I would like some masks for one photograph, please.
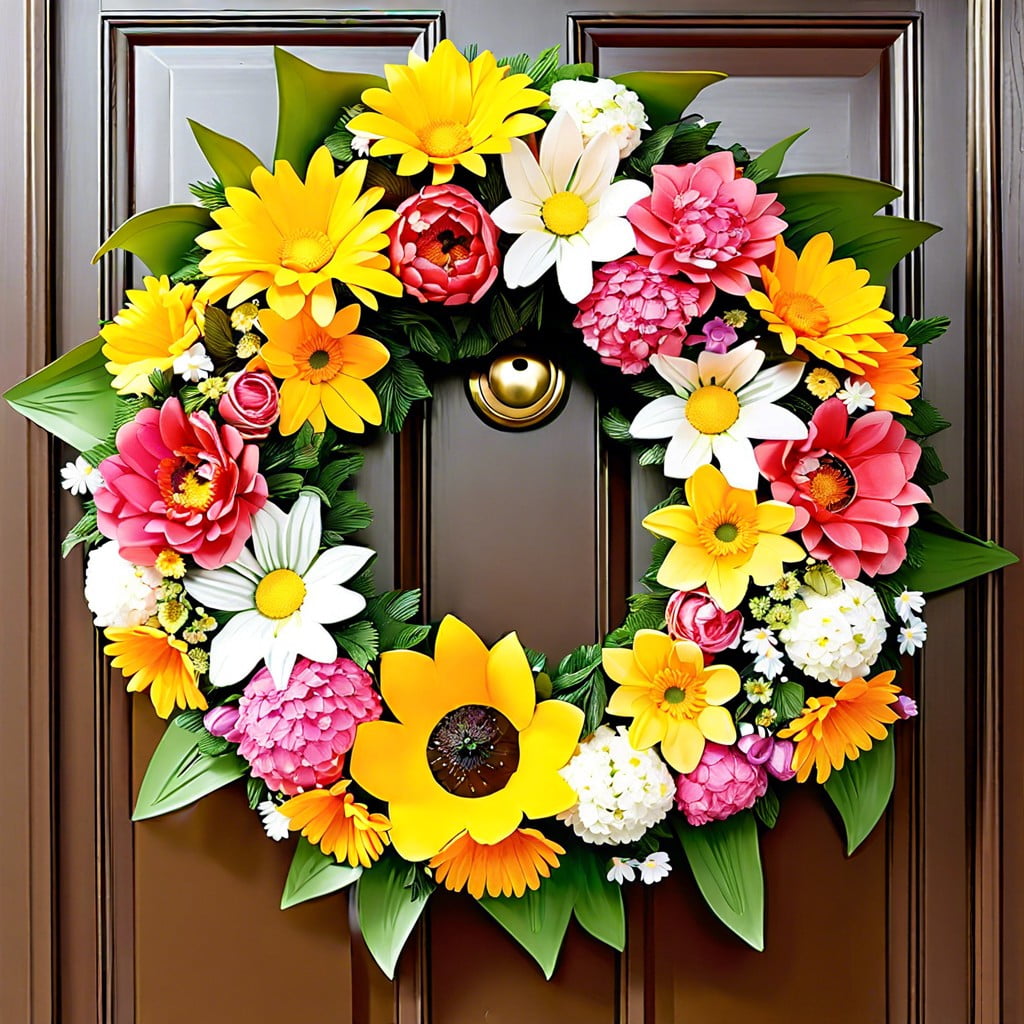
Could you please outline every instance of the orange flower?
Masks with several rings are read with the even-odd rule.
[[[806,782],[814,766],[817,770],[816,780],[820,785],[828,779],[832,770],[841,770],[846,760],[856,760],[862,751],[871,750],[873,740],[884,740],[887,735],[886,725],[896,721],[899,715],[889,706],[896,702],[900,688],[892,684],[896,672],[888,671],[868,680],[856,677],[840,687],[835,697],[810,697],[800,715],[778,733],[779,738],[793,738],[795,746],[793,765],[799,782]]]
[[[339,861],[346,861],[351,867],[360,866],[368,869],[381,855],[385,846],[391,841],[388,834],[391,826],[386,816],[379,813],[372,813],[347,790],[351,780],[342,779],[328,790],[317,789],[292,797],[277,809],[288,818],[291,831],[300,831],[311,842],[318,845],[325,854],[333,853]]]
[[[883,345],[884,351],[871,352],[871,359],[877,362],[877,366],[869,362],[853,367],[852,372],[859,374],[874,388],[874,408],[907,415],[913,412],[906,400],[917,397],[920,392],[920,382],[915,370],[921,366],[921,361],[914,353],[914,349],[906,345],[906,335],[893,333],[874,336],[874,340]]]
[[[436,880],[452,892],[467,889],[473,897],[479,899],[486,893],[493,898],[499,895],[522,897],[527,889],[536,890],[540,885],[540,879],[549,877],[551,869],[559,866],[559,856],[565,854],[566,850],[534,829],[517,829],[504,839],[492,845],[478,843],[465,833],[453,840],[429,861],[429,867],[434,870]]]

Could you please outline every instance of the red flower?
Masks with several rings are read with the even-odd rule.
[[[249,440],[264,439],[269,436],[272,426],[279,418],[279,392],[272,376],[261,370],[241,372],[232,377],[227,390],[218,403],[218,412],[225,421],[237,429],[242,438]]]
[[[843,402],[835,397],[823,403],[813,415],[805,441],[771,441],[760,444],[755,451],[760,470],[771,483],[773,497],[797,508],[793,529],[802,531],[802,540],[809,556],[828,561],[843,578],[854,579],[863,571],[870,576],[891,574],[905,561],[909,527],[919,519],[915,504],[930,502],[928,495],[910,480],[917,467],[921,450],[889,412],[876,410],[851,421]]]
[[[119,430],[116,439],[118,454],[100,463],[104,484],[95,494],[99,531],[118,543],[121,556],[137,565],[153,565],[159,553],[168,548],[193,556],[199,566],[212,570],[235,560],[251,533],[251,516],[267,502],[267,481],[258,473],[259,453],[257,446],[244,443],[236,428],[226,425],[218,428],[208,414],[199,411],[186,416],[177,398],[171,398],[160,409],[146,408]]]

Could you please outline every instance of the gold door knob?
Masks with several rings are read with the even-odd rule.
[[[486,369],[472,372],[468,380],[469,395],[474,408],[486,421],[499,428],[513,430],[537,426],[549,419],[559,411],[567,395],[567,379],[565,373],[552,360],[521,352],[510,352],[496,357]]]

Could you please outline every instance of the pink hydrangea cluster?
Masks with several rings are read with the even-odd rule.
[[[380,718],[381,704],[369,674],[349,659],[342,658],[330,663],[318,663],[299,657],[285,689],[277,689],[266,667],[257,672],[247,685],[237,707],[227,705],[213,709],[203,719],[209,732],[239,744],[239,754],[250,763],[253,775],[264,780],[270,788],[291,795],[333,783],[342,773],[344,755],[353,745],[358,724]]]
[[[691,773],[680,775],[677,785],[677,806],[692,826],[701,826],[711,821],[722,820],[749,808],[767,791],[768,775],[763,765],[753,763],[735,747],[728,747],[713,743],[707,743],[700,761]]]
[[[585,343],[599,354],[603,363],[618,367],[626,374],[638,374],[647,368],[651,354],[679,356],[686,334],[686,326],[694,318],[705,314],[713,299],[715,289],[706,285],[698,285],[651,270],[649,259],[637,255],[610,262],[594,271],[594,288],[580,303],[574,326],[583,331]]]

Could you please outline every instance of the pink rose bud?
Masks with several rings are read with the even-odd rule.
[[[695,642],[705,653],[714,654],[734,647],[739,643],[743,627],[743,613],[738,609],[726,613],[705,591],[676,591],[669,599],[666,611],[666,623],[669,634],[676,640],[683,639]]]
[[[893,709],[900,719],[905,720],[918,715],[918,709],[916,701],[903,693],[897,697],[896,703],[893,705]]]
[[[745,755],[751,764],[759,766],[763,765],[768,772],[780,781],[788,781],[796,775],[792,767],[794,744],[788,740],[780,740],[770,736],[762,736],[757,733],[747,733],[739,738],[737,746]]]
[[[219,414],[227,423],[235,427],[244,439],[266,439],[279,415],[279,393],[275,382],[270,374],[258,370],[239,373],[232,378],[225,393],[221,398],[218,407]]]
[[[232,742],[239,742],[242,736],[236,732],[236,725],[239,715],[238,705],[223,705],[212,709],[206,713],[203,719],[204,726],[211,735],[227,739]]]

